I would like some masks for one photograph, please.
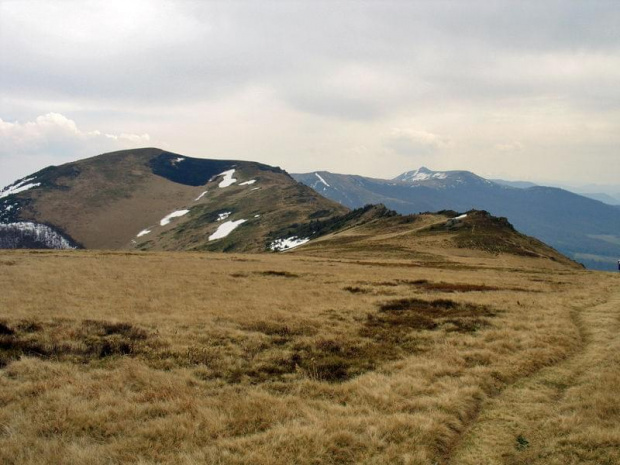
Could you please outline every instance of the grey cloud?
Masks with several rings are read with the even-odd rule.
[[[78,9],[72,1],[0,1],[0,102],[3,120],[28,119],[51,112],[65,113],[86,127],[165,134],[164,138],[191,153],[261,156],[285,167],[296,161],[284,154],[297,153],[299,159],[312,156],[311,148],[319,146],[323,159],[333,163],[353,146],[365,145],[369,152],[358,166],[372,166],[372,154],[389,152],[393,163],[407,163],[412,154],[441,154],[444,160],[486,167],[501,162],[497,148],[518,141],[524,145],[518,156],[536,158],[569,152],[575,161],[583,152],[605,164],[610,156],[617,156],[620,64],[620,12],[616,0],[564,1],[455,0],[451,1],[256,1],[214,2],[137,0],[81,1]],[[45,150],[62,152],[68,141],[57,140]],[[439,142],[419,136],[423,127],[439,135]],[[448,138],[458,142],[458,154],[445,143]],[[258,99],[244,97],[255,92],[266,97]],[[391,127],[402,128],[399,134],[389,133]],[[606,145],[593,143],[600,138]]]
[[[384,140],[384,145],[398,154],[407,156],[424,155],[430,155],[435,154],[445,148],[451,147],[453,143],[450,139],[430,132],[404,128],[393,128],[390,133]]]
[[[541,2],[535,3],[490,1],[450,2],[236,2],[230,5],[214,2],[179,2],[168,4],[165,14],[147,14],[141,29],[133,31],[131,24],[108,32],[99,28],[112,27],[112,21],[92,25],[93,39],[78,33],[62,38],[62,28],[76,28],[75,22],[96,20],[95,16],[68,11],[68,3],[58,2],[68,13],[65,24],[45,24],[31,25],[24,14],[13,17],[8,7],[0,29],[0,45],[4,71],[0,77],[0,83],[7,93],[117,101],[147,105],[157,102],[181,102],[217,99],[251,85],[261,85],[275,90],[286,102],[303,111],[362,119],[381,114],[381,95],[364,98],[340,90],[339,96],[321,87],[320,83],[344,62],[362,63],[371,68],[396,70],[404,79],[426,83],[435,92],[421,96],[403,83],[395,91],[400,96],[392,101],[407,104],[434,99],[479,96],[485,88],[491,96],[514,95],[515,85],[509,76],[487,77],[498,65],[494,58],[532,53],[571,53],[577,50],[617,51],[620,44],[617,36],[620,14],[612,2]],[[547,91],[555,81],[533,75],[522,75],[518,87],[534,94]],[[87,2],[97,12],[114,14],[119,5],[113,2],[107,7]],[[317,82],[317,90],[298,87],[306,80]],[[27,2],[23,9],[40,7],[38,2]]]

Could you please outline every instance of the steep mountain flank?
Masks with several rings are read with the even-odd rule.
[[[112,249],[131,248],[177,250],[195,249],[253,251],[262,251],[268,248],[267,237],[272,230],[316,218],[323,218],[347,212],[347,208],[324,198],[309,188],[296,182],[282,169],[254,162],[227,160],[207,160],[188,157],[152,148],[109,153],[60,166],[51,166],[12,184],[0,192],[0,222],[7,224],[26,221],[46,225],[64,236],[69,242],[96,249]]]

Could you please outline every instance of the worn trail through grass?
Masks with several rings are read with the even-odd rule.
[[[524,378],[503,390],[498,396],[487,401],[474,423],[468,428],[449,458],[447,463],[488,465],[503,464],[604,464],[620,464],[620,400],[616,394],[620,379],[620,291],[615,291],[606,302],[592,307],[573,310],[573,318],[580,334],[581,342],[574,354],[558,364],[541,370],[532,376]]]

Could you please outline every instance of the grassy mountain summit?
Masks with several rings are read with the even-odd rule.
[[[245,161],[196,159],[153,148],[146,148],[105,154],[56,167],[48,167],[28,177],[30,188],[1,198],[0,211],[4,211],[3,223],[27,221],[49,225],[62,232],[74,242],[86,248],[105,249],[133,248],[179,250],[194,249],[252,251],[263,251],[269,230],[300,222],[345,213],[348,209],[317,194],[311,189],[296,182],[282,169],[258,163]],[[229,227],[234,221],[239,231],[209,240],[224,223]],[[12,184],[19,187],[25,180]]]
[[[348,216],[366,217],[364,221],[350,221],[347,226],[330,232],[326,230],[324,235],[300,249],[299,253],[321,256],[332,256],[336,254],[346,258],[369,259],[374,257],[411,260],[411,264],[449,267],[459,263],[466,257],[498,257],[507,255],[535,259],[531,262],[549,261],[551,268],[581,268],[582,266],[540,241],[519,232],[504,218],[495,217],[484,211],[472,210],[465,214],[449,211],[402,216],[382,206],[369,206],[352,211]]]

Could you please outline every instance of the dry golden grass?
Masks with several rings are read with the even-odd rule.
[[[617,463],[618,417],[618,303],[617,276],[568,269],[531,258],[463,253],[453,261],[435,259],[426,265],[409,260],[332,254],[330,258],[300,254],[238,255],[174,253],[36,252],[0,252],[0,462],[9,464],[218,463],[222,464],[451,463]]]

